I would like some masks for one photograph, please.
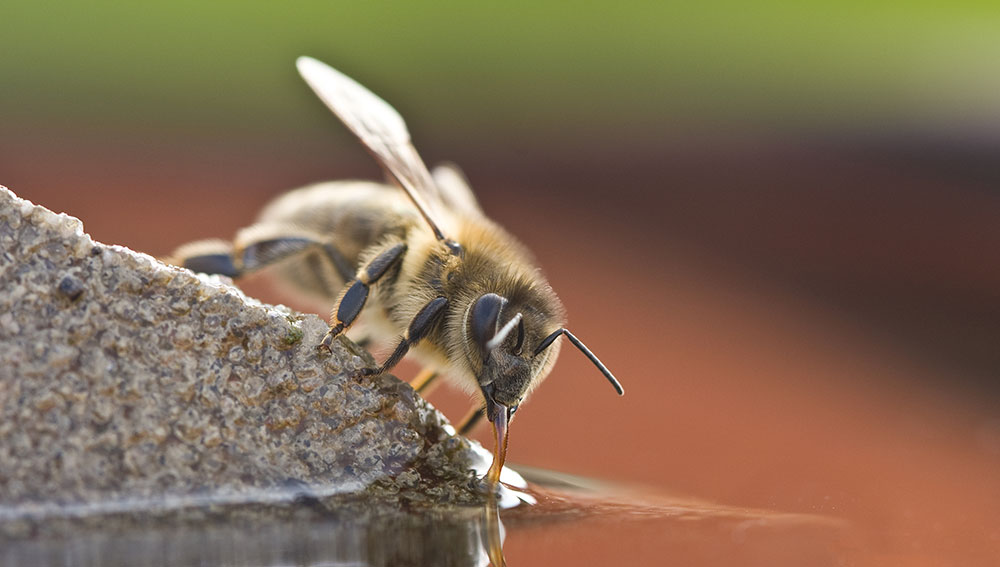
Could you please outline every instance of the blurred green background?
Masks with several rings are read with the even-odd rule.
[[[714,2],[524,3],[493,6],[481,3],[243,2],[27,2],[12,0],[0,7],[3,48],[0,64],[4,87],[0,93],[5,122],[56,122],[60,127],[159,128],[169,132],[189,128],[301,134],[314,122],[315,108],[302,102],[307,95],[296,85],[290,61],[304,53],[329,61],[396,102],[410,119],[437,124],[429,135],[467,138],[471,132],[487,137],[510,130],[533,133],[531,138],[564,141],[565,133],[598,135],[606,129],[633,129],[654,135],[693,121],[805,127],[839,125],[843,122],[978,120],[997,113],[1000,6],[990,2],[837,2]]]

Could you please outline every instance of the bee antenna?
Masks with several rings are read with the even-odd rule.
[[[570,341],[575,346],[593,363],[611,384],[615,389],[619,395],[624,395],[623,387],[606,366],[594,355],[592,351],[566,328],[561,328],[547,336],[539,345],[533,354],[534,357],[547,348],[561,335],[565,335]]]

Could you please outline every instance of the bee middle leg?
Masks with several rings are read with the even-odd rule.
[[[380,374],[394,367],[408,352],[409,348],[427,336],[444,314],[448,301],[443,297],[436,297],[421,308],[413,319],[401,340],[390,356],[376,369],[364,368],[361,373],[369,375]]]
[[[403,243],[398,243],[383,250],[358,271],[354,279],[341,294],[331,315],[331,325],[319,347],[328,351],[333,341],[342,334],[354,323],[368,299],[371,285],[375,283],[381,278],[394,266],[400,262],[407,249],[407,245]]]

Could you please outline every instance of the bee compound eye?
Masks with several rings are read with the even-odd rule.
[[[496,335],[501,309],[508,300],[494,293],[487,293],[478,298],[471,308],[468,323],[471,335],[474,341],[479,348],[484,360],[488,358],[490,351],[488,345],[491,339]]]
[[[518,321],[517,332],[517,336],[516,343],[514,347],[514,355],[520,355],[522,351],[524,342],[525,334],[525,329],[523,319]]]

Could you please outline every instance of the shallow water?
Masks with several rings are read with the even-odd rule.
[[[103,565],[107,566],[180,565],[272,566],[289,565],[429,565],[458,566],[559,564],[571,561],[589,564],[652,563],[660,560],[692,565],[730,565],[735,560],[744,565],[834,565],[849,555],[851,531],[842,521],[824,517],[735,508],[645,492],[535,469],[523,469],[532,482],[525,490],[506,489],[504,510],[493,501],[481,509],[467,508],[442,513],[383,509],[343,515],[301,499],[290,513],[269,520],[256,513],[241,521],[238,513],[219,522],[208,514],[195,521],[180,516],[133,524],[111,521],[103,525],[68,524],[59,529],[60,535],[6,542],[0,557],[5,565]]]

